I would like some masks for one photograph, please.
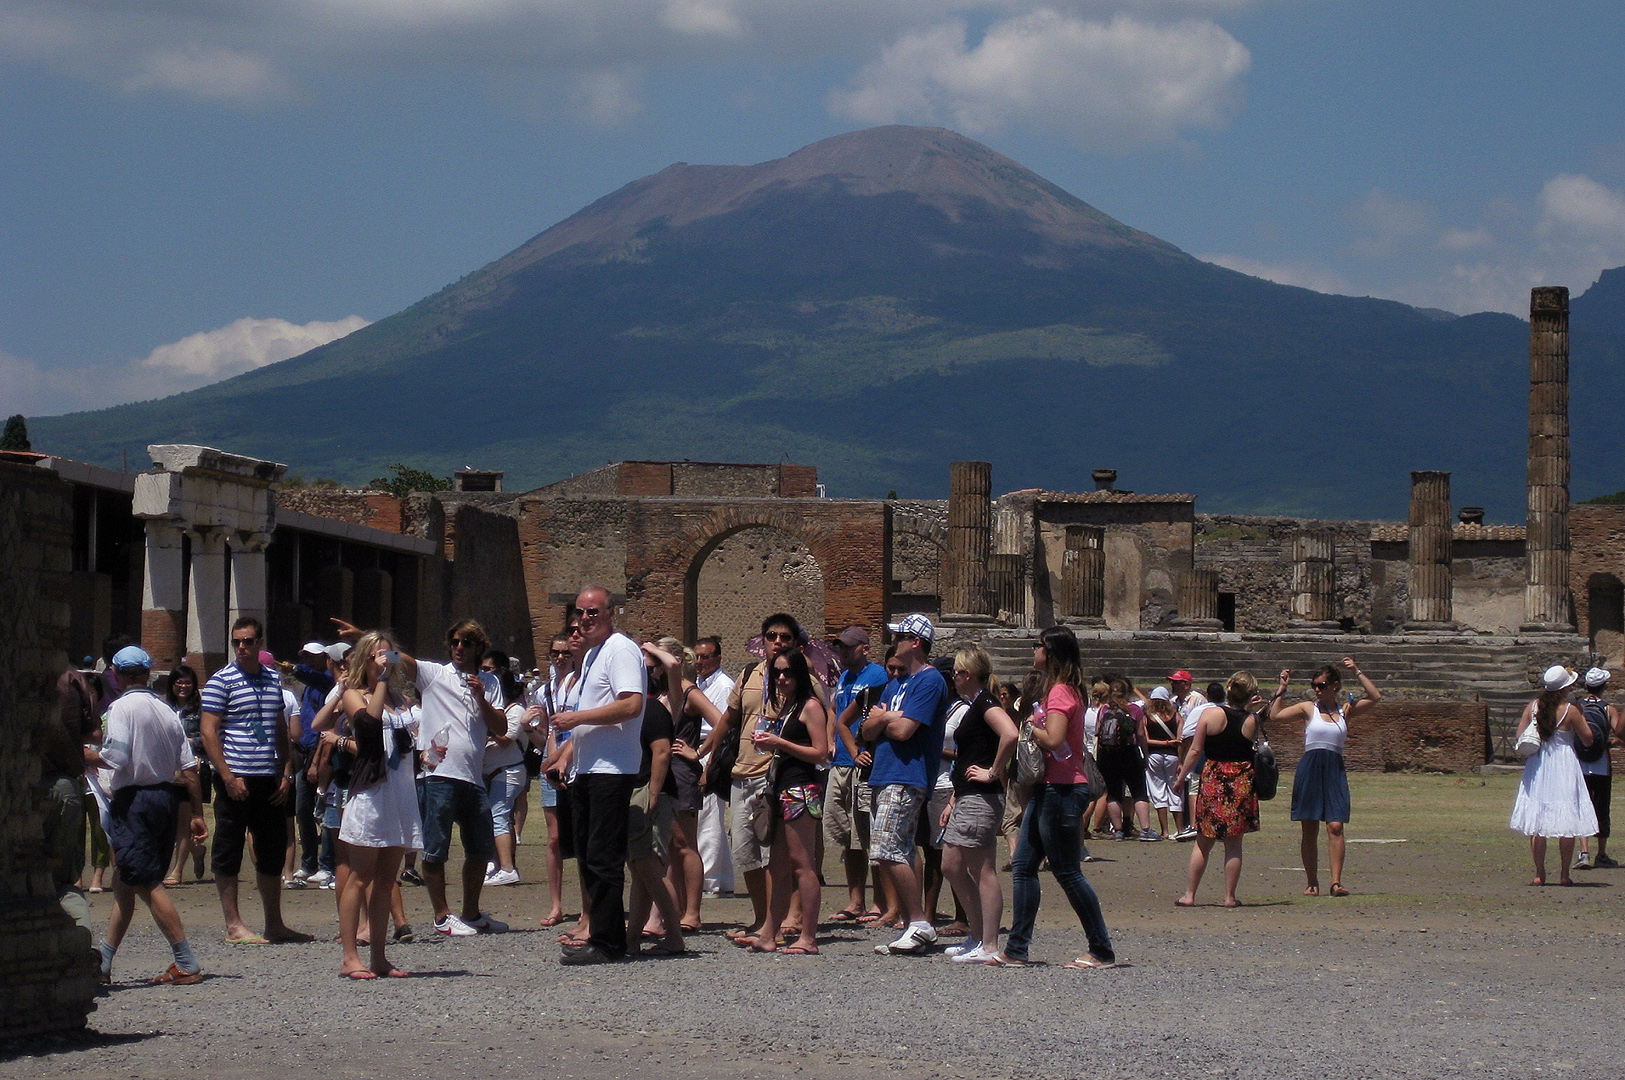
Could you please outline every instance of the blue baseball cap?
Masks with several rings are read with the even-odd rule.
[[[148,653],[138,646],[132,645],[125,647],[117,652],[112,659],[112,666],[117,670],[151,669],[152,661]]]

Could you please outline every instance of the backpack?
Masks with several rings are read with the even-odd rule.
[[[1574,750],[1580,761],[1588,763],[1598,761],[1607,753],[1609,737],[1609,727],[1605,701],[1593,698],[1585,698],[1580,702],[1583,718],[1591,730],[1592,742],[1588,745],[1582,745],[1575,739]]]
[[[1107,705],[1102,708],[1097,725],[1097,736],[1099,744],[1104,747],[1120,748],[1135,745],[1137,735],[1137,723],[1132,715],[1128,711],[1117,705]]]
[[[707,766],[707,783],[704,794],[715,794],[726,801],[730,793],[732,773],[737,760],[744,717],[740,717],[739,722],[732,724],[714,749],[711,760]],[[743,669],[738,682],[742,687],[759,664],[754,661]]]

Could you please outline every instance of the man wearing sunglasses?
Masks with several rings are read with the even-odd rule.
[[[615,632],[609,590],[597,585],[582,588],[575,601],[584,649],[580,674],[552,717],[556,731],[570,732],[574,774],[569,790],[578,869],[589,917],[590,934],[585,944],[565,944],[559,961],[570,966],[609,963],[625,959],[628,949],[624,888],[631,802],[642,761],[641,736],[648,678],[640,646],[627,635]]]
[[[263,626],[255,617],[242,617],[230,628],[233,661],[213,674],[202,691],[200,727],[203,744],[213,766],[215,785],[215,837],[210,861],[230,943],[243,944],[311,940],[311,936],[290,930],[283,922],[281,912],[281,874],[288,837],[286,806],[293,792],[285,701],[278,670],[260,663]],[[256,881],[264,913],[264,935],[252,933],[243,922],[239,907],[239,875],[247,835],[253,836]]]
[[[480,911],[479,904],[489,862],[496,854],[491,810],[483,773],[484,750],[489,731],[506,736],[508,728],[499,682],[493,674],[480,671],[480,663],[489,645],[488,636],[479,622],[464,618],[446,632],[450,664],[420,660],[400,651],[398,662],[405,677],[414,682],[422,699],[418,741],[426,775],[422,793],[424,847],[420,861],[422,878],[434,909],[435,929],[447,938],[507,931],[508,925]],[[462,871],[463,901],[460,915],[450,911],[445,872],[454,824],[458,827],[464,851]],[[334,619],[340,635],[352,642],[363,632],[345,621]]]

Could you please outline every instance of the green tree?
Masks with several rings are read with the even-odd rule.
[[[14,450],[27,451],[31,450],[31,445],[28,435],[25,417],[21,414],[15,414],[6,421],[3,434],[0,434],[0,450]]]
[[[388,466],[395,476],[376,478],[368,482],[367,486],[402,498],[415,491],[426,492],[450,490],[452,485],[450,477],[437,477],[428,472],[398,462]]]

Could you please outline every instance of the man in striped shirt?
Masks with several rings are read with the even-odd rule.
[[[224,917],[227,942],[241,944],[312,940],[310,936],[290,930],[282,920],[280,875],[288,838],[285,806],[292,790],[285,703],[278,671],[259,663],[263,626],[255,617],[242,617],[230,630],[234,661],[213,674],[202,692],[201,732],[205,749],[214,767],[216,833],[211,862]],[[256,878],[265,918],[264,935],[254,933],[243,923],[238,906],[238,879],[246,835],[253,835]]]

